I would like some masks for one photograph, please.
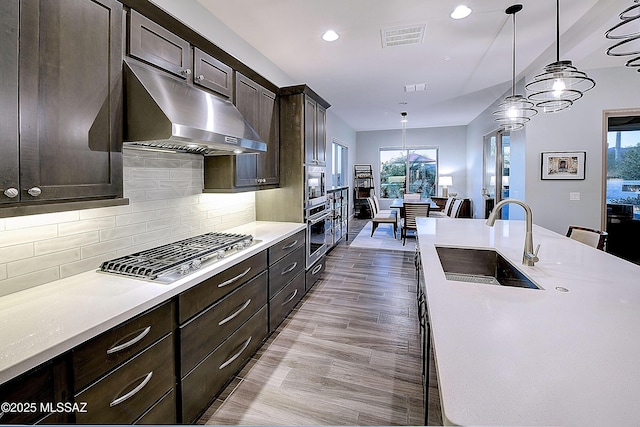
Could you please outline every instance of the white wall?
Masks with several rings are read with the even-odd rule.
[[[332,143],[335,142],[348,148],[348,160],[346,184],[353,188],[353,166],[355,163],[357,155],[356,132],[345,122],[338,116],[333,113],[330,108],[327,112],[327,177],[331,176],[332,160]],[[350,198],[350,213],[353,209],[353,205]],[[348,196],[352,198],[352,190]]]
[[[527,127],[526,138],[526,151],[527,163],[526,183],[527,201],[532,207],[535,223],[560,233],[566,233],[567,227],[572,224],[598,228],[603,226],[603,110],[627,109],[640,107],[640,75],[632,69],[623,67],[592,70],[587,70],[590,77],[594,78],[597,83],[596,87],[585,94],[583,98],[575,102],[571,110],[552,114],[538,114]],[[540,180],[540,161],[541,151],[572,151],[586,151],[586,173],[585,180],[558,181]],[[580,192],[580,201],[569,201],[569,192]]]
[[[467,157],[466,136],[466,126],[456,126],[452,127],[406,129],[406,147],[427,146],[439,147],[439,175],[452,175],[453,186],[449,187],[449,192],[457,192],[459,197],[468,197],[467,186],[467,170],[464,163]],[[379,179],[380,172],[379,149],[383,147],[402,147],[402,132],[400,128],[396,130],[374,131],[365,131],[357,132],[357,148],[358,156],[355,163],[362,164],[372,164],[374,173],[376,194],[381,194]]]

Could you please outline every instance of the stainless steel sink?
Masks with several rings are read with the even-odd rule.
[[[447,280],[451,280],[493,285],[517,287],[532,289],[541,289],[510,262],[493,249],[479,249],[455,247],[435,246]]]

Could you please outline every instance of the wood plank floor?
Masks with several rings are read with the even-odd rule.
[[[349,242],[342,242],[327,255],[327,269],[322,278],[303,299],[278,329],[199,420],[198,424],[229,425],[420,425],[424,423],[421,377],[420,343],[416,307],[413,253],[396,251],[375,251],[348,247]],[[430,424],[442,424],[437,399],[437,383],[432,380],[430,410]],[[350,239],[354,238],[367,221],[354,219],[350,227]]]

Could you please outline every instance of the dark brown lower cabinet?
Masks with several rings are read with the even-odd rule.
[[[268,333],[267,322],[267,306],[265,305],[252,317],[203,360],[190,372],[182,378],[181,385],[182,423],[193,423],[215,397],[232,379],[253,354],[260,348]]]
[[[301,247],[287,255],[269,267],[269,298],[272,298],[276,294],[299,273],[305,270],[305,254],[304,247]]]
[[[271,299],[269,304],[270,310],[269,319],[270,333],[274,331],[287,316],[299,301],[301,300],[305,293],[305,274],[303,270],[290,282],[283,288]]]
[[[325,269],[326,257],[324,254],[306,273],[306,279],[305,292],[308,292],[313,286],[320,278]]]
[[[214,349],[218,347],[222,342],[267,303],[267,272],[265,271],[215,304],[187,323],[180,327],[181,357],[181,376],[185,375],[190,371],[205,357]]]
[[[174,334],[170,333],[162,339],[126,362],[95,383],[75,396],[75,402],[86,402],[86,412],[80,412],[76,414],[76,422],[80,424],[131,424],[150,408],[166,393],[174,387],[175,380],[174,371]]]
[[[46,406],[50,403],[67,402],[72,402],[71,390],[67,380],[67,359],[63,357],[46,363],[0,386],[0,401],[4,405],[0,412],[0,424],[32,424],[36,423],[57,424],[63,424],[71,421],[69,413],[48,411]],[[3,407],[8,403],[8,408]]]
[[[164,395],[146,412],[134,422],[134,424],[145,425],[151,425],[174,424],[177,417],[176,391],[173,388]]]

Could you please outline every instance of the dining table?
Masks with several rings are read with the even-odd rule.
[[[440,207],[430,198],[418,199],[406,199],[398,198],[393,200],[390,206],[391,209],[399,209],[402,217],[403,210],[405,202],[429,204],[430,206],[430,210],[439,211]]]

